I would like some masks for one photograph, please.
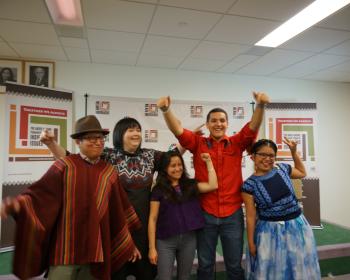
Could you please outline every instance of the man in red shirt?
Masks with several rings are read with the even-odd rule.
[[[210,133],[209,137],[200,136],[184,128],[170,109],[170,97],[163,97],[158,100],[157,105],[162,111],[168,127],[178,139],[181,145],[192,152],[196,179],[200,181],[208,181],[206,167],[200,157],[200,153],[210,153],[218,179],[218,190],[201,195],[201,204],[205,221],[205,227],[199,231],[197,236],[198,252],[198,279],[214,279],[214,269],[217,243],[219,235],[222,245],[225,265],[228,279],[244,279],[244,272],[241,266],[241,262],[243,251],[243,215],[241,207],[242,201],[240,189],[243,182],[241,169],[242,153],[255,141],[263,116],[265,104],[269,103],[269,97],[264,93],[253,92],[257,104],[250,122],[245,125],[238,133],[232,136],[227,136],[226,132],[228,125],[227,113],[221,108],[212,109],[207,116],[206,126]]]

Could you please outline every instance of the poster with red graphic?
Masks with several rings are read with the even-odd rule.
[[[317,227],[321,227],[320,214],[319,173],[317,162],[318,155],[317,152],[317,129],[318,125],[317,120],[317,103],[271,103],[267,105],[265,115],[265,133],[266,137],[276,142],[278,148],[277,159],[278,162],[284,162],[293,165],[293,160],[288,147],[282,141],[284,137],[294,140],[298,143],[297,150],[305,166],[307,173],[307,177],[295,182],[296,192],[300,194],[300,201],[305,215],[311,225]]]
[[[43,129],[49,129],[55,136],[55,140],[62,146],[67,149],[71,149],[71,141],[69,141],[69,133],[72,128],[72,105],[71,92],[67,97],[67,92],[61,92],[50,89],[36,88],[30,86],[18,85],[12,85],[7,87],[5,99],[6,121],[5,126],[6,136],[4,141],[5,147],[5,166],[3,183],[29,181],[38,180],[52,163],[54,159],[46,146],[41,143],[39,139]],[[16,87],[14,91],[13,87]]]
[[[0,169],[1,175],[0,190],[1,195],[0,200],[8,196],[15,196],[20,193],[32,183],[37,180],[44,174],[54,161],[53,157],[45,145],[40,142],[40,135],[43,129],[50,129],[55,136],[55,141],[68,150],[72,149],[71,141],[69,137],[72,129],[72,92],[59,91],[51,89],[18,84],[8,84],[6,87],[6,92],[1,95],[0,105],[3,118],[0,123],[1,135],[1,162]],[[13,244],[13,234],[15,226],[13,220],[8,219],[1,222],[0,248],[8,247]]]

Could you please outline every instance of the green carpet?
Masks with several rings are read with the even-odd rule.
[[[338,258],[323,260],[319,261],[322,277],[328,276],[329,274],[336,275],[350,274],[350,257],[340,257],[342,258]]]
[[[317,246],[345,243],[350,243],[350,230],[328,223],[322,222],[322,224],[324,228],[322,229],[317,229],[313,230],[316,241]]]
[[[320,229],[314,230],[315,239],[318,246],[333,244],[346,243],[350,243],[350,230],[344,229],[344,228],[327,223],[323,222],[322,224],[324,228],[322,230]],[[350,274],[350,255],[349,257],[345,257],[326,260],[321,260],[320,264],[322,276],[327,276],[330,272],[334,275]],[[0,253],[0,275],[11,274],[11,263],[13,254],[12,252]],[[224,279],[225,275],[225,272],[217,273],[217,280]],[[222,250],[220,241],[217,248],[217,253],[222,256]]]
[[[4,275],[12,273],[11,272],[11,268],[13,252],[7,252],[3,253],[0,253],[0,275]]]

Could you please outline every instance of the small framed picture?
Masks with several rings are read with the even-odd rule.
[[[55,67],[54,62],[50,62],[30,61],[25,61],[25,83],[28,84],[43,87],[54,87],[54,71],[55,73],[54,65]]]
[[[15,82],[22,83],[23,81],[23,61],[19,60],[3,59],[0,58],[0,86],[5,86],[6,81],[11,82]]]

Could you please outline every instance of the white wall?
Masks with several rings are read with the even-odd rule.
[[[350,228],[350,180],[348,179],[350,152],[348,140],[350,136],[349,124],[350,116],[350,83],[331,83],[311,81],[266,78],[254,76],[239,76],[201,72],[181,71],[150,68],[137,68],[125,66],[98,65],[58,62],[56,66],[56,87],[63,88],[75,91],[75,107],[76,117],[84,116],[84,93],[95,95],[156,98],[165,95],[170,95],[175,99],[217,101],[252,101],[251,90],[266,91],[273,101],[317,102],[319,117],[319,159],[321,203],[321,218]]]

